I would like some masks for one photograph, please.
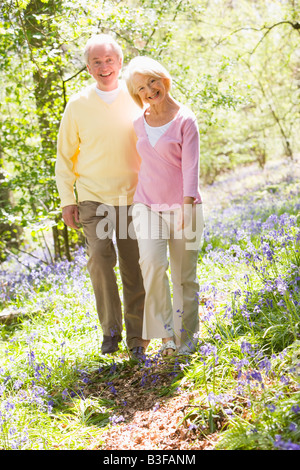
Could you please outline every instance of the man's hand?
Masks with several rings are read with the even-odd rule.
[[[64,221],[66,225],[74,229],[79,229],[79,223],[80,225],[79,219],[79,215],[78,206],[76,205],[69,205],[62,208],[62,216]]]

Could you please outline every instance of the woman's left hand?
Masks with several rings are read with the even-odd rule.
[[[192,218],[192,210],[194,201],[194,197],[184,197],[184,201],[179,212],[178,222],[177,226],[177,230],[179,231],[184,229],[184,227],[188,226]]]

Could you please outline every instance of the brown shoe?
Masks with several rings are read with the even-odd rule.
[[[146,357],[145,353],[145,349],[143,347],[139,346],[140,347],[135,347],[130,350],[131,356],[131,358],[136,360],[139,361],[144,361]]]
[[[121,335],[116,335],[114,336],[103,336],[103,341],[101,346],[101,350],[102,354],[106,354],[111,353],[118,351],[119,347],[118,344],[122,339]]]

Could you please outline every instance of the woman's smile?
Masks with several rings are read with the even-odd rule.
[[[135,77],[135,87],[139,96],[144,103],[157,103],[164,100],[166,96],[166,92],[163,80],[150,76],[145,76],[137,73]]]
[[[158,90],[153,96],[149,96],[148,99],[152,99],[150,100],[156,99],[159,95],[160,92]]]

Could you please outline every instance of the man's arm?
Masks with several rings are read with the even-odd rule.
[[[57,158],[55,168],[56,182],[63,209],[62,210],[63,219],[68,226],[77,229],[79,221],[78,211],[74,191],[74,183],[76,179],[74,170],[74,166],[79,150],[79,138],[76,123],[73,118],[72,113],[68,105],[63,116],[60,127],[57,142]]]

